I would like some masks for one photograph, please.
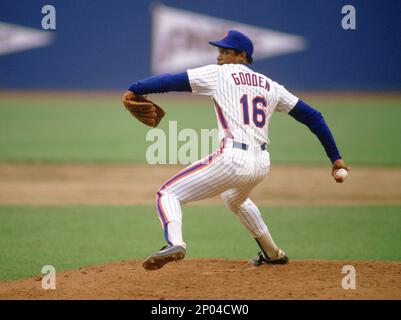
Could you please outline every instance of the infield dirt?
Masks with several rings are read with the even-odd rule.
[[[162,184],[178,172],[183,167],[173,166],[118,165],[43,164],[0,164],[0,205],[61,205],[80,204],[113,205],[154,204],[156,193]],[[253,190],[251,197],[256,204],[279,205],[318,205],[323,204],[340,205],[401,204],[401,169],[385,167],[356,167],[351,170],[349,177],[343,184],[336,184],[331,176],[330,167],[300,166],[291,166],[273,165],[266,179]],[[221,204],[220,197],[210,199],[197,202],[193,204]]]

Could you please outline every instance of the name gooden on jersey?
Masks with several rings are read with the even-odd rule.
[[[261,76],[259,76],[255,74],[239,72],[238,74],[236,73],[232,73],[231,75],[236,85],[245,85],[264,88],[264,89],[268,91],[270,90],[270,86],[267,80]]]

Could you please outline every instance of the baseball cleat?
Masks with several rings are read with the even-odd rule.
[[[153,254],[146,258],[142,265],[143,265],[144,269],[149,270],[156,270],[162,268],[166,264],[170,262],[177,261],[184,259],[186,253],[186,249],[181,246],[164,246],[157,252]]]
[[[273,259],[267,258],[266,258],[262,252],[259,252],[257,256],[249,260],[249,264],[253,266],[257,267],[263,264],[287,264],[289,263],[289,259],[285,253],[285,252],[280,249],[279,249],[277,257]]]

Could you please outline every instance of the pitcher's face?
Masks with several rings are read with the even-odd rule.
[[[245,63],[246,61],[246,53],[244,52],[238,53],[233,49],[231,49],[219,47],[218,50],[217,63],[218,65],[229,64],[234,64]]]

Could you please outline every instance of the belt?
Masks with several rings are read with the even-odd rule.
[[[242,143],[236,141],[232,141],[233,144],[231,145],[235,148],[244,150],[248,150],[249,147],[248,144]],[[262,151],[267,150],[267,143],[265,143],[260,145]]]

